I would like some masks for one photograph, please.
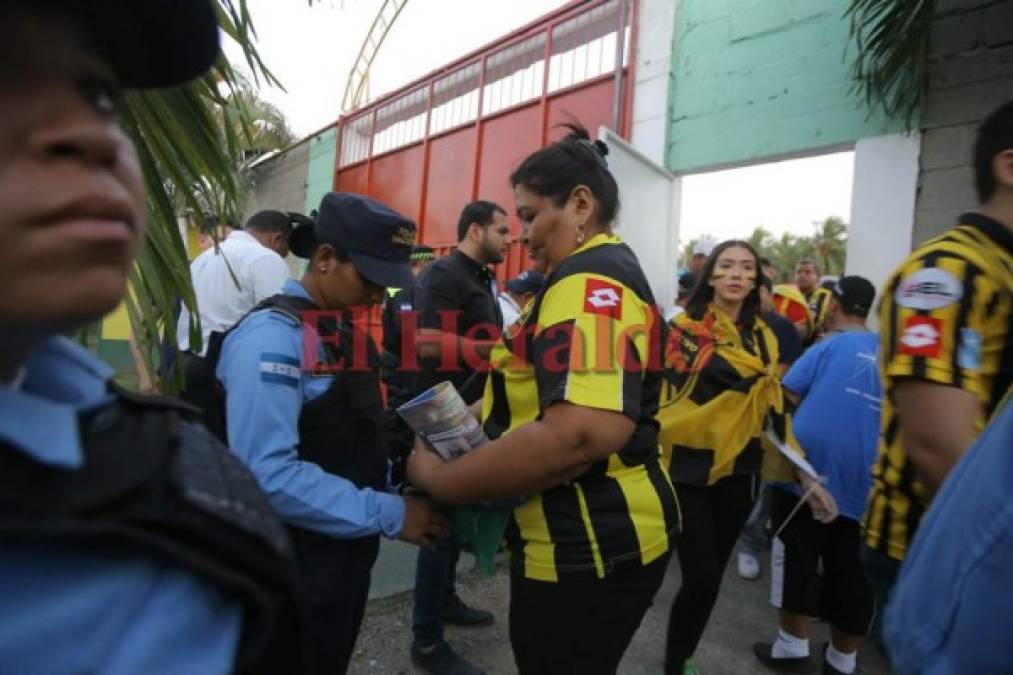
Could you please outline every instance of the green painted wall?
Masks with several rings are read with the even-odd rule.
[[[305,214],[317,208],[323,195],[333,189],[334,172],[336,156],[336,130],[332,128],[323,132],[309,141],[309,156],[306,183],[306,189]]]
[[[870,114],[859,97],[851,92],[850,67],[855,51],[850,39],[845,0],[678,0],[670,84],[666,164],[672,171],[684,171],[850,143],[857,139],[902,131],[903,125],[876,112]]]

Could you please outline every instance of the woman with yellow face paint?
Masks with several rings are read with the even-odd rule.
[[[724,569],[757,496],[764,459],[761,437],[768,424],[786,443],[795,444],[779,383],[777,340],[760,315],[760,267],[756,251],[746,242],[731,240],[717,246],[706,261],[699,280],[690,295],[685,311],[673,320],[665,351],[664,381],[659,415],[661,451],[678,493],[683,515],[683,532],[677,547],[683,582],[671,610],[666,651],[666,674],[697,673],[691,659],[717,598]],[[807,476],[803,476],[804,487],[814,489],[810,501],[817,516],[832,520],[837,510],[830,495]]]

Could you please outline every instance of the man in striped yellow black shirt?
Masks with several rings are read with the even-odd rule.
[[[1013,287],[1013,100],[998,109],[979,128],[974,154],[976,185],[980,203],[979,211],[962,215],[956,227],[918,247],[901,265],[886,284],[880,313],[882,368],[884,387],[879,457],[873,472],[873,486],[864,523],[866,568],[880,603],[885,602],[929,500],[975,437],[981,432],[1010,385],[1013,374],[1013,343],[1011,326]]]

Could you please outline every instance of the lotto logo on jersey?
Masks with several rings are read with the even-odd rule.
[[[602,280],[592,279],[587,279],[585,289],[584,312],[607,316],[617,319],[622,317],[622,287]]]
[[[899,339],[899,353],[908,355],[930,358],[938,358],[941,352],[942,332],[942,320],[932,317],[914,316],[907,319]]]

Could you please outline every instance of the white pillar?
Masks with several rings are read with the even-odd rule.
[[[869,279],[880,293],[888,277],[911,250],[921,142],[920,134],[895,134],[858,140],[855,145],[851,221],[848,232],[846,274],[856,274]]]
[[[667,104],[669,92],[675,23],[676,0],[639,0],[638,11],[638,36],[635,55],[636,61],[631,132],[631,143],[635,149],[656,164],[664,166],[668,118]]]

